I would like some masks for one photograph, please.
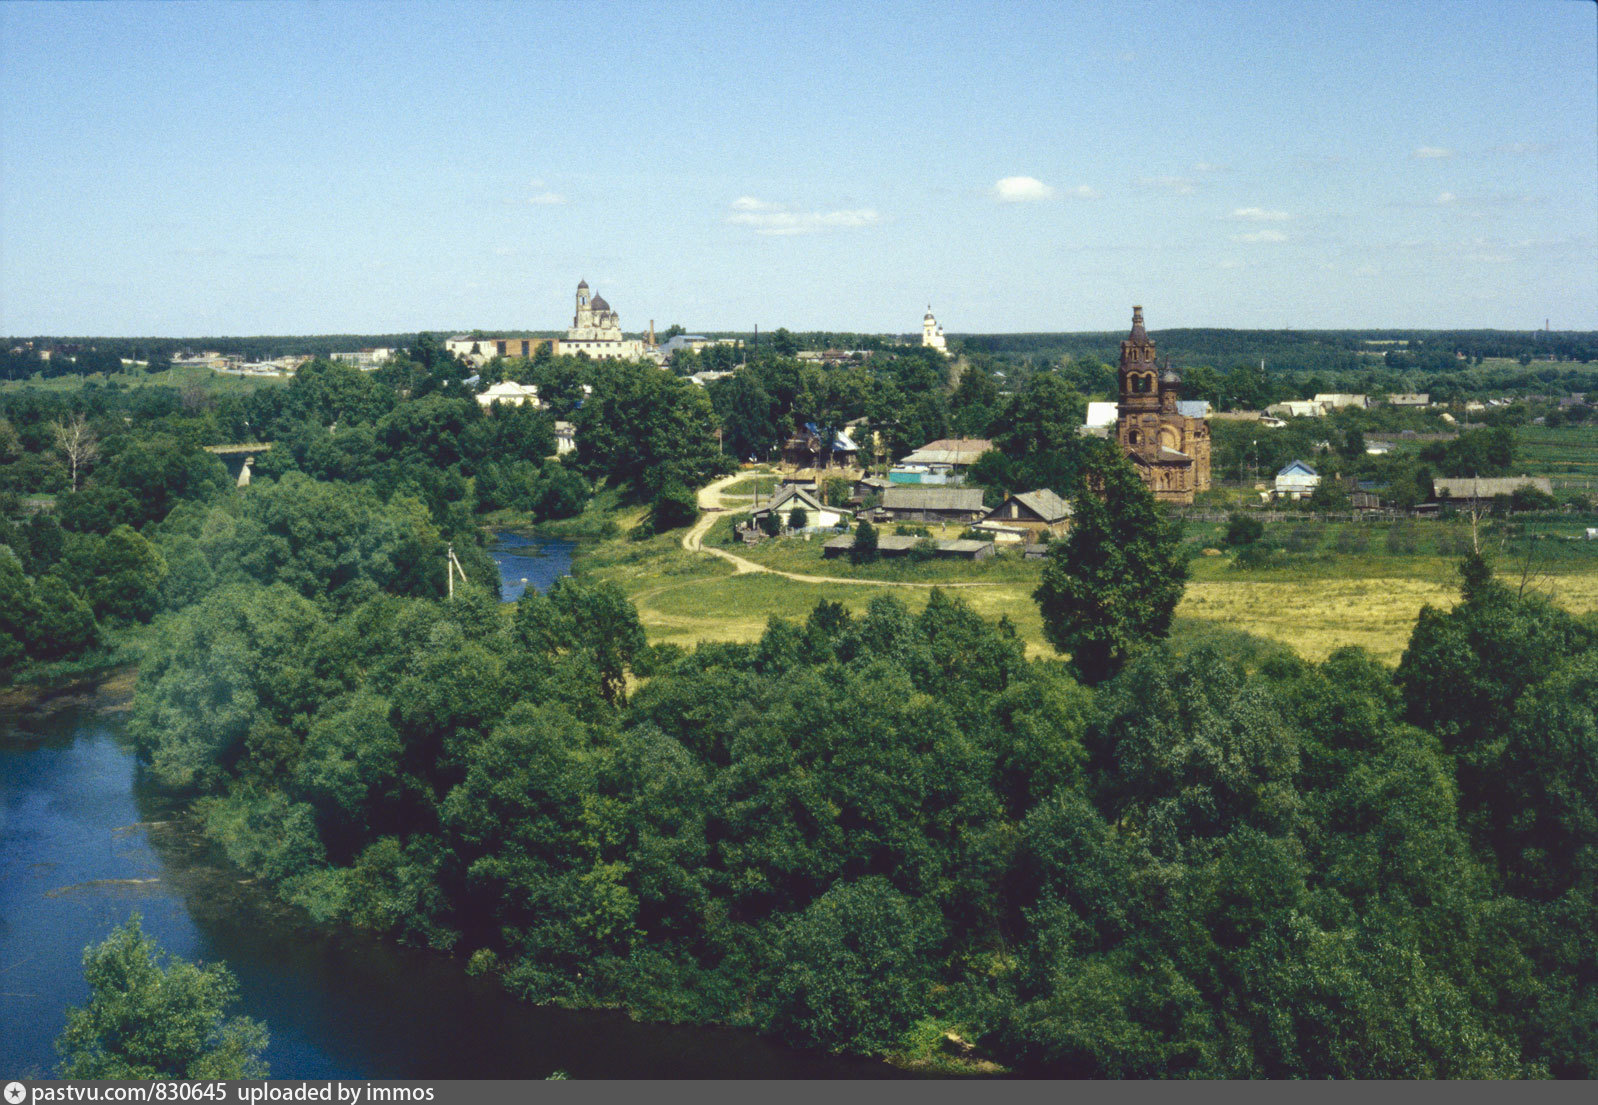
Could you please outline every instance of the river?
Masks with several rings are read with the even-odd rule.
[[[517,601],[529,585],[541,593],[547,592],[557,579],[568,574],[576,547],[574,542],[551,538],[531,538],[504,531],[495,533],[496,542],[488,549],[499,568],[502,602]]]
[[[225,961],[239,979],[238,1011],[266,1022],[272,1038],[265,1056],[276,1078],[543,1078],[559,1068],[574,1078],[885,1078],[903,1074],[881,1063],[793,1050],[743,1030],[639,1024],[622,1013],[534,1007],[514,1000],[488,980],[469,978],[459,960],[356,933],[317,926],[254,886],[189,831],[175,802],[146,783],[122,737],[126,695],[85,696],[63,709],[0,718],[0,1080],[47,1075],[57,1063],[51,1043],[64,1026],[67,1007],[87,999],[81,952],[135,912],[164,950],[193,961]],[[537,553],[504,541],[493,552],[508,583],[546,587],[569,566],[570,547]]]

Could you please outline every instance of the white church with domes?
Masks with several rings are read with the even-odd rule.
[[[929,305],[923,321],[922,346],[935,349],[941,353],[947,355],[946,341],[943,329],[936,320]]]
[[[584,279],[579,283],[576,293],[576,309],[572,324],[565,339],[560,342],[559,353],[569,355],[585,353],[592,359],[639,359],[645,354],[645,343],[641,340],[625,338],[620,327],[618,315],[603,298],[596,293],[591,295],[589,286]]]

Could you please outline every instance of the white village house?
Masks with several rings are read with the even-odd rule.
[[[1274,489],[1275,495],[1297,500],[1302,499],[1313,493],[1322,477],[1309,465],[1301,460],[1295,459],[1281,469],[1275,477]]]
[[[834,529],[840,521],[849,516],[841,509],[822,504],[815,491],[797,483],[789,483],[769,502],[758,507],[750,517],[756,526],[771,513],[776,513],[781,525],[786,526],[796,508],[805,512],[804,529]]]
[[[519,406],[525,403],[536,409],[541,406],[537,386],[525,385],[512,381],[503,381],[493,385],[475,397],[484,408],[492,407],[496,403],[503,403],[510,406]]]
[[[816,493],[803,485],[789,484],[782,488],[769,503],[761,505],[751,515],[756,524],[775,511],[783,526],[787,526],[793,510],[799,508],[805,511],[805,529],[833,529],[847,516],[842,509],[822,504]]]

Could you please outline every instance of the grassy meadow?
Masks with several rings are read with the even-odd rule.
[[[1320,660],[1341,646],[1360,645],[1386,664],[1397,664],[1422,605],[1449,607],[1457,600],[1457,558],[1469,545],[1469,530],[1460,522],[1318,523],[1273,523],[1266,536],[1289,551],[1261,568],[1237,568],[1230,552],[1204,555],[1220,545],[1221,525],[1190,525],[1185,538],[1193,553],[1191,575],[1173,630],[1173,645],[1181,650],[1207,641],[1254,647],[1285,646],[1307,659]],[[1034,656],[1052,656],[1032,597],[1043,563],[1002,558],[984,562],[883,563],[856,568],[844,560],[821,560],[819,541],[769,541],[754,550],[734,549],[740,556],[782,570],[860,580],[852,583],[805,583],[766,573],[737,574],[727,561],[680,548],[681,530],[637,541],[628,535],[645,517],[642,508],[624,509],[605,497],[586,515],[540,531],[590,538],[576,564],[578,573],[619,582],[636,606],[651,640],[690,647],[700,641],[747,641],[757,638],[773,615],[801,622],[819,600],[837,601],[860,611],[879,594],[892,594],[914,611],[926,603],[927,587],[873,586],[868,581],[983,584],[959,589],[959,597],[989,619],[1008,616]],[[1537,549],[1525,584],[1576,613],[1598,612],[1598,542],[1558,540],[1582,532],[1581,523],[1528,523],[1527,530],[1550,533],[1550,539],[1493,546],[1500,575],[1519,586],[1526,548]],[[730,531],[730,521],[721,518],[705,541],[720,544]]]
[[[125,371],[110,374],[94,373],[86,375],[71,374],[46,378],[38,374],[26,379],[0,381],[0,388],[18,389],[29,388],[47,391],[75,391],[89,384],[105,387],[131,388],[148,387],[168,387],[180,390],[197,388],[213,394],[246,393],[262,386],[280,386],[289,382],[291,377],[242,376],[217,372],[203,365],[183,365],[150,374],[139,366],[127,366]]]

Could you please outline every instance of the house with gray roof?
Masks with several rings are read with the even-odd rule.
[[[1073,511],[1071,504],[1049,489],[1010,494],[978,523],[977,529],[1023,530],[1028,541],[1036,542],[1044,532],[1056,537],[1066,535]]]
[[[955,539],[937,540],[912,536],[886,535],[878,537],[878,555],[885,559],[906,556],[922,542],[927,542],[935,558],[981,560],[992,557],[995,553],[994,542],[969,539]],[[847,556],[854,546],[855,534],[846,534],[827,540],[823,546],[823,558],[830,559]]]
[[[974,464],[979,457],[994,448],[990,439],[961,439],[940,439],[927,443],[901,459],[900,464],[946,465],[961,468]]]
[[[883,490],[880,509],[896,521],[930,523],[966,523],[975,521],[986,512],[982,489],[938,486],[893,485]]]
[[[1508,496],[1519,490],[1528,489],[1552,496],[1553,491],[1550,478],[1521,476],[1517,477],[1483,478],[1479,477],[1453,478],[1434,478],[1433,483],[1433,494],[1435,499],[1471,505],[1491,500],[1501,495]]]

